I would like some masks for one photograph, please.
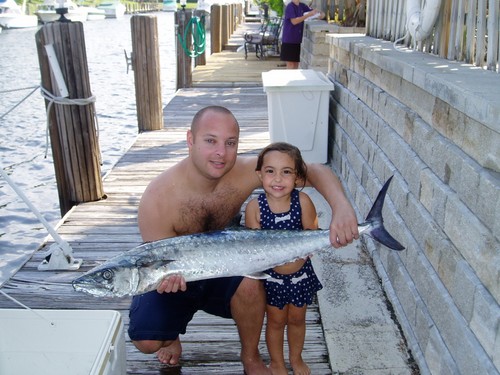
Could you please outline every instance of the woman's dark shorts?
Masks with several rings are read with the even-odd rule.
[[[298,62],[300,62],[300,57],[301,45],[299,44],[286,43],[282,43],[281,47],[280,58],[281,61]]]
[[[136,296],[132,300],[129,314],[130,322],[128,333],[130,338],[135,341],[144,340],[154,340],[163,341],[176,339],[179,334],[185,334],[187,326],[195,313],[199,310],[225,318],[231,318],[230,301],[244,277],[227,277],[187,283],[187,290],[183,292],[161,294],[155,291]]]

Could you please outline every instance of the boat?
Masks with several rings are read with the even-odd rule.
[[[88,7],[87,6],[83,7],[87,10],[87,21],[98,20],[102,20],[106,18],[106,15],[104,10],[103,9],[99,9],[95,7]]]
[[[175,12],[177,9],[177,4],[176,0],[163,0],[163,6],[162,10],[168,12]]]
[[[53,0],[45,0],[43,4],[39,5],[37,10],[35,13],[38,17],[42,23],[45,23],[57,21],[61,16],[56,13],[56,8],[60,8],[59,3]],[[63,7],[67,9],[67,13],[64,14],[65,17],[73,22],[85,22],[87,19],[87,9],[84,7],[80,7],[76,4],[70,0],[66,0]]]
[[[0,24],[1,28],[29,28],[38,26],[38,18],[34,15],[26,15],[24,11],[24,3],[22,8],[13,0],[0,0]]]
[[[105,17],[108,18],[122,18],[125,13],[126,9],[125,5],[120,2],[119,0],[114,0],[116,1],[110,1],[101,3],[97,8],[105,11]]]

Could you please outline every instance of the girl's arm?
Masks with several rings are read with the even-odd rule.
[[[313,230],[318,229],[318,219],[316,210],[314,204],[309,196],[305,193],[299,191],[299,197],[301,208],[302,214],[301,218],[304,231],[305,230]]]
[[[260,223],[260,213],[257,199],[252,199],[247,205],[245,211],[245,226],[251,229],[259,229],[261,228]]]

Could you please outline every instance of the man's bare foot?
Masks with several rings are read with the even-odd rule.
[[[288,370],[286,367],[285,363],[279,363],[271,361],[269,367],[271,371],[272,375],[288,375]]]
[[[311,372],[309,368],[306,363],[301,359],[303,358],[299,358],[299,359],[295,361],[291,361],[291,365],[293,370],[293,374],[296,375],[311,375]]]
[[[173,365],[178,365],[180,356],[182,351],[181,343],[178,337],[176,340],[172,342],[167,346],[163,347],[156,352],[159,361],[164,364]]]
[[[270,370],[265,364],[259,354],[256,357],[250,358],[249,357],[245,358],[242,357],[242,362],[244,367],[244,371],[245,375],[272,375]]]

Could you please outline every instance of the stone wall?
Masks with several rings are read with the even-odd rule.
[[[335,24],[330,24],[322,20],[314,20],[312,21],[306,21],[304,30],[303,39],[301,46],[301,57],[300,68],[305,69],[312,69],[320,71],[324,73],[328,73],[328,65],[330,49],[330,46],[326,37],[328,34],[335,33],[351,34],[352,33],[362,33],[365,28],[347,27],[341,27]]]
[[[301,67],[325,71],[336,86],[331,97],[329,120],[329,152],[334,170],[342,177],[346,191],[352,198],[360,217],[366,214],[383,183],[390,176],[395,175],[386,200],[384,215],[386,228],[407,248],[402,252],[395,252],[365,239],[366,248],[372,256],[386,292],[392,303],[414,357],[419,365],[422,374],[497,374],[500,367],[500,102],[500,74],[413,51],[396,51],[391,43],[357,34],[332,34],[325,30],[329,25],[320,27],[310,22],[306,27]],[[324,56],[324,43],[329,46],[328,57]]]

